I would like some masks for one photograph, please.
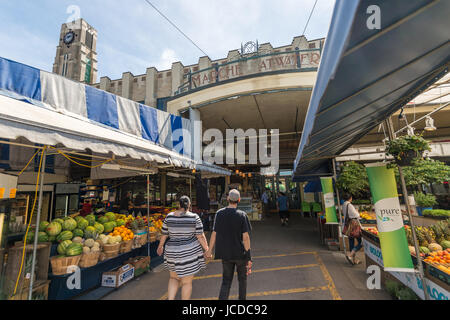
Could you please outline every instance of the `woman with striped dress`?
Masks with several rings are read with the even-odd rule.
[[[204,256],[204,252],[208,251],[208,246],[206,238],[203,231],[203,226],[201,220],[198,215],[189,211],[191,203],[187,196],[182,196],[179,201],[179,209],[167,215],[162,228],[162,235],[157,252],[160,256],[164,253],[164,262],[165,266],[170,272],[170,277],[168,287],[168,300],[174,300],[179,287],[182,286],[181,293],[182,300],[190,300],[192,289],[192,282],[194,275],[202,269],[206,267]]]

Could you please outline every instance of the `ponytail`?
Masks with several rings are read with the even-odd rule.
[[[185,209],[185,211],[189,211],[188,210],[190,206],[191,202],[189,198],[190,197],[185,196],[182,196],[179,200],[179,204],[180,208]]]

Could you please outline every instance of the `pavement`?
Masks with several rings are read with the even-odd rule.
[[[320,243],[316,220],[312,218],[302,217],[298,214],[291,214],[291,222],[289,227],[282,227],[277,217],[273,216],[257,222],[252,222],[253,229],[251,237],[251,242],[253,262],[253,273],[248,277],[247,298],[254,300],[391,300],[389,294],[382,289],[378,290],[368,290],[366,284],[367,278],[364,255],[363,251],[358,253],[358,258],[364,262],[359,265],[352,266],[346,260],[343,252],[337,251],[330,251]],[[167,288],[169,273],[161,265],[133,280],[107,295],[104,300],[167,300]],[[198,273],[194,279],[192,299],[199,300],[217,299],[220,288],[222,267],[220,261],[214,260],[207,263],[207,268]],[[235,276],[230,294],[230,299],[237,299],[238,287],[237,278]],[[176,298],[180,300],[180,292]]]

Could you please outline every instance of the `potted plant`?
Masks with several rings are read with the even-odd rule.
[[[429,144],[421,135],[405,135],[397,138],[393,140],[388,141],[386,148],[386,154],[393,156],[396,163],[400,166],[409,166],[414,159],[421,158],[425,150],[431,151]]]
[[[437,204],[436,198],[434,195],[430,194],[426,194],[419,192],[414,192],[414,197],[416,204],[417,211],[420,216],[423,216],[423,210],[431,210],[433,206]]]

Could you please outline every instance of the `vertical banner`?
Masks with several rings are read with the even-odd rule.
[[[321,183],[324,201],[326,224],[338,224],[338,221],[336,211],[334,196],[333,186],[333,182],[331,177],[320,177]]]
[[[398,197],[397,188],[393,169],[387,169],[386,165],[382,163],[367,164],[366,168],[368,175],[371,192],[375,208],[378,232],[385,271],[410,272],[414,272],[414,268],[410,253],[408,248],[408,244]]]

